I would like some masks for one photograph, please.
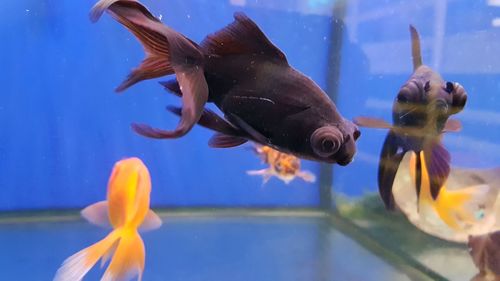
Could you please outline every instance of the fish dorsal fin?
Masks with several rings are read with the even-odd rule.
[[[411,40],[412,46],[412,54],[413,64],[414,70],[415,70],[423,64],[422,60],[420,40],[418,32],[414,26],[410,25]]]
[[[201,44],[201,46],[206,54],[224,56],[228,55],[247,54],[263,55],[271,58],[283,63],[288,64],[285,55],[275,46],[272,43],[252,20],[242,12],[236,12],[234,16],[235,21],[224,28],[206,37]]]

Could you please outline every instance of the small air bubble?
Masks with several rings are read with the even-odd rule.
[[[327,39],[326,35],[325,37],[324,35],[323,40],[326,41]]]
[[[161,21],[163,16],[160,14],[159,17],[160,22]]]
[[[190,14],[187,14],[187,18],[190,19],[191,18]]]
[[[28,9],[24,10],[27,12],[30,12],[30,10]]]

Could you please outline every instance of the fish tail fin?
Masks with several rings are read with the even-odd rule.
[[[54,281],[59,281],[82,280],[83,278],[97,262],[100,258],[106,258],[114,248],[115,243],[121,238],[116,229],[103,239],[96,243],[80,251],[66,259],[58,270],[54,278]]]
[[[109,265],[101,280],[128,280],[137,276],[140,281],[144,270],[145,260],[145,249],[143,241],[136,229],[131,230],[125,230],[122,235]]]
[[[423,64],[422,60],[420,40],[418,32],[414,26],[410,25],[409,27],[411,35],[412,51],[412,57],[414,70],[416,69]]]
[[[116,89],[117,93],[123,91],[134,84],[143,80],[155,78],[175,73],[182,95],[183,106],[181,119],[176,129],[168,131],[153,128],[143,124],[134,124],[133,129],[138,133],[144,136],[161,139],[181,137],[189,131],[199,119],[203,111],[204,106],[208,99],[208,87],[204,75],[203,65],[204,61],[204,54],[198,45],[183,35],[164,25],[154,16],[138,0],[101,0],[93,8],[90,16],[92,21],[97,21],[103,12],[107,10],[113,18],[126,27],[142,44],[146,53],[146,57],[140,65],[132,71],[125,81]]]
[[[486,198],[491,188],[487,185],[478,185],[456,190],[448,190],[443,187],[438,196],[435,202],[435,207],[436,211],[442,220],[451,228],[457,230],[462,229],[464,224],[469,224],[470,225],[475,223],[482,218],[480,211],[486,200]]]

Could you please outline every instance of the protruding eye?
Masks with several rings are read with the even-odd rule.
[[[449,94],[450,94],[454,91],[454,87],[455,88],[453,83],[451,82],[447,82],[446,84],[445,91]]]
[[[425,92],[429,92],[430,90],[430,81],[427,81],[424,86],[424,90]]]
[[[340,148],[343,142],[343,135],[336,127],[330,126],[326,126],[316,130],[311,136],[311,145],[314,153],[321,157],[327,157],[331,156],[337,152]]]
[[[453,83],[454,90],[452,93],[452,98],[453,98],[451,114],[454,114],[460,112],[464,107],[466,103],[467,99],[467,94],[464,88],[458,83]]]

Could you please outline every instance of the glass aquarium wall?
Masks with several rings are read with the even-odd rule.
[[[233,149],[210,149],[207,144],[213,133],[197,125],[187,136],[177,140],[157,141],[137,135],[129,128],[132,122],[146,123],[163,128],[174,128],[179,118],[165,110],[167,105],[180,105],[180,99],[164,90],[158,83],[169,78],[146,81],[118,94],[113,91],[143,58],[142,48],[133,35],[106,14],[96,25],[90,22],[88,13],[94,1],[23,0],[4,2],[0,11],[0,59],[2,63],[0,81],[3,86],[0,102],[0,119],[2,123],[0,134],[0,184],[3,188],[3,194],[0,198],[0,209],[5,210],[83,207],[105,195],[105,185],[113,163],[121,158],[135,156],[141,157],[151,170],[153,185],[152,201],[154,206],[288,206],[313,207],[319,205],[318,185],[295,181],[287,185],[274,178],[264,186],[261,177],[247,175],[245,171],[265,168],[249,144]],[[233,21],[233,12],[240,11],[247,13],[286,55],[290,64],[314,79],[323,88],[326,83],[328,62],[326,58],[329,50],[331,13],[332,3],[323,1],[196,1],[143,1],[166,24],[197,42]],[[316,163],[304,163],[303,167],[316,173],[319,169]]]

